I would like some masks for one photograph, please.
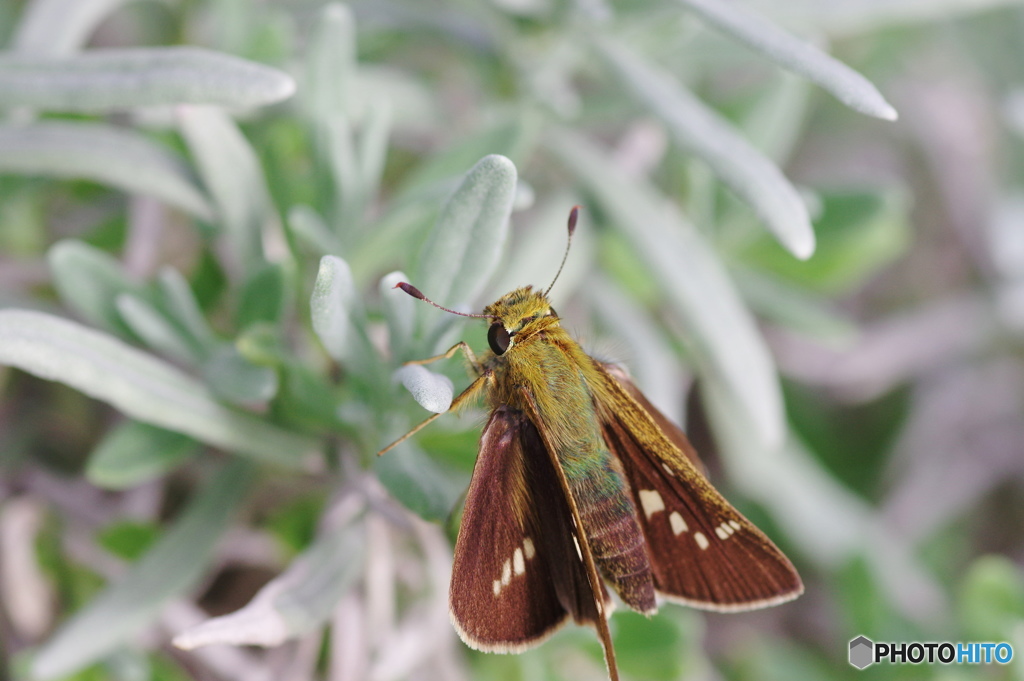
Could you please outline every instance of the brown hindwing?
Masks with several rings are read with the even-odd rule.
[[[597,364],[605,382],[603,388],[595,391],[603,435],[611,451],[621,460],[632,490],[647,543],[656,589],[671,600],[710,610],[735,611],[766,607],[793,599],[803,591],[802,583],[792,564],[764,534],[737,511],[714,489],[695,465],[696,454],[682,432],[645,400],[632,397],[640,394],[622,371]]]

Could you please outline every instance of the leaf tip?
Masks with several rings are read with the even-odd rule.
[[[816,249],[816,240],[812,231],[805,236],[794,240],[789,244],[789,248],[792,254],[800,260],[804,261],[809,259],[814,253]]]
[[[898,111],[891,105],[887,102],[884,102],[884,107],[879,113],[878,117],[887,121],[897,121],[899,117]]]
[[[419,365],[407,365],[402,367],[396,372],[396,376],[423,408],[435,413],[444,413],[450,408],[454,395],[454,389],[452,381],[445,375],[432,372]]]

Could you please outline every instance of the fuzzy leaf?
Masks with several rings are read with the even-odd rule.
[[[142,423],[128,421],[110,431],[95,449],[90,457],[85,471],[86,477],[91,483],[103,488],[116,490],[130,488],[159,477],[199,451],[200,447],[196,441],[182,434]]]
[[[416,286],[438,303],[451,307],[465,305],[475,300],[496,268],[508,234],[508,223],[515,191],[517,172],[512,162],[504,156],[492,155],[483,158],[467,173],[444,207],[434,230],[428,237],[418,259]],[[420,317],[425,320],[427,311],[423,310]]]
[[[710,24],[729,34],[783,67],[807,77],[829,91],[838,99],[851,108],[865,114],[886,120],[897,120],[898,113],[884,98],[874,85],[859,73],[810,44],[795,37],[768,20],[737,3],[718,0],[678,0],[685,6],[692,10]]]
[[[666,124],[678,144],[703,159],[726,184],[750,205],[783,245],[797,258],[806,259],[814,253],[815,237],[806,207],[797,191],[784,176],[778,167],[741,137],[732,126],[703,104],[670,75],[648,63],[619,44],[606,40],[598,43],[599,50],[618,77],[621,84]]]
[[[196,364],[199,360],[199,356],[187,337],[159,310],[141,297],[129,294],[121,294],[116,297],[116,307],[126,325],[151,348],[183,364]]]
[[[262,231],[270,216],[270,200],[265,178],[256,153],[232,119],[222,110],[215,107],[183,106],[177,108],[181,131],[199,168],[200,173],[216,204],[221,223],[233,245],[232,251],[246,270],[256,267],[263,262]]]
[[[63,56],[72,54],[86,44],[89,37],[97,26],[111,13],[132,0],[35,0],[24,5],[24,12],[11,43],[13,52],[26,55],[53,56]]]
[[[313,327],[328,354],[337,361],[344,362],[353,360],[359,356],[358,324],[363,315],[350,269],[344,260],[335,256],[328,255],[322,257],[310,304]]]
[[[240,354],[239,350],[232,344],[224,344],[210,354],[202,367],[203,377],[215,395],[228,402],[251,409],[261,409],[276,395],[278,388],[278,374],[274,369],[253,364]]]
[[[207,620],[177,635],[173,641],[175,646],[188,650],[201,646],[217,644],[275,646],[301,636],[326,623],[331,616],[338,602],[362,571],[366,541],[360,524],[322,533],[313,545],[291,563],[286,571],[264,586],[246,606],[232,613]]]
[[[435,413],[444,413],[450,408],[454,393],[454,387],[452,381],[445,375],[433,372],[420,365],[407,365],[402,367],[395,372],[396,379],[400,380],[416,401],[423,408]]]
[[[120,262],[107,253],[78,240],[65,240],[57,243],[49,250],[47,257],[55,286],[65,304],[86,320],[107,330],[126,335],[127,329],[117,308],[116,299],[123,294],[141,295],[142,288],[127,278],[123,272]]]
[[[373,461],[372,467],[381,482],[396,499],[426,520],[443,521],[449,514],[468,485],[468,476],[451,471],[434,460],[413,444],[406,441]]]
[[[212,220],[213,212],[210,202],[183,161],[168,149],[131,130],[96,123],[43,121],[24,126],[0,126],[0,175],[13,173],[88,180],[109,185],[128,193],[152,197],[203,220]]]
[[[160,47],[92,50],[62,58],[10,55],[0,56],[0,108],[27,107],[48,111],[100,113],[123,109],[164,105],[211,105],[245,108],[267,105],[288,98],[296,88],[291,77],[279,70],[233,56],[195,47]]]
[[[281,429],[255,416],[233,410],[218,403],[201,383],[169,364],[105,334],[55,316],[27,310],[0,309],[0,363],[18,367],[43,379],[59,381],[112,405],[137,420],[186,434],[208,444],[274,464],[293,468],[301,466],[305,457],[315,451],[317,441]]]
[[[347,5],[337,2],[331,2],[322,8],[308,41],[303,96],[309,113],[314,119],[328,120],[340,114],[353,114],[357,103],[353,92],[356,73],[356,52],[355,23],[351,11]]]
[[[379,295],[387,323],[389,344],[393,360],[404,361],[411,358],[406,355],[414,332],[414,324],[416,317],[416,305],[420,302],[396,287],[398,283],[410,281],[406,274],[400,271],[395,271],[382,278],[379,284]]]
[[[210,327],[188,282],[178,271],[170,267],[163,267],[159,273],[158,282],[167,309],[181,327],[187,330],[190,337],[201,353],[207,353],[215,347],[218,341],[213,331]]]

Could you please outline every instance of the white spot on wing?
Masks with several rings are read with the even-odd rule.
[[[649,520],[654,513],[665,510],[665,506],[661,495],[655,490],[639,490],[639,498],[646,517]]]
[[[581,549],[578,541],[576,535],[573,535],[573,539],[576,551],[578,556],[581,562],[583,559]]]
[[[741,525],[735,520],[731,520],[730,519],[729,524],[734,530],[739,530],[741,529]]]
[[[672,468],[667,465],[667,464],[663,462],[662,466],[667,473],[669,475],[673,477],[676,475]]]
[[[515,575],[523,574],[525,570],[525,563],[522,549],[518,548],[517,547],[513,555],[513,571]]]
[[[694,533],[694,538],[700,549],[704,550],[708,548],[709,545],[709,541],[705,535],[701,532]]]
[[[523,542],[523,548],[526,559],[532,559],[535,554],[535,548],[532,540],[530,537],[526,537]]]
[[[721,539],[725,539],[728,538],[729,534],[724,528],[724,526],[716,526],[715,531],[716,535]]]
[[[502,587],[508,585],[511,579],[512,573],[512,568],[510,560],[506,560],[503,566],[501,580]]]
[[[502,586],[500,580],[494,580],[493,585],[493,592],[495,596],[499,596]]]
[[[688,527],[684,519],[679,512],[672,512],[669,517],[670,523],[673,533],[677,536],[683,532],[688,531]]]

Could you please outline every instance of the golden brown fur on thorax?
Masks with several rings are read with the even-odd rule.
[[[591,400],[588,385],[598,386],[600,382],[594,374],[593,362],[560,324],[560,320],[544,294],[527,286],[515,290],[485,308],[484,313],[508,330],[510,343],[503,354],[488,353],[482,364],[493,377],[489,382],[487,398],[492,407],[506,405],[522,411],[528,410],[520,391],[524,388],[534,399],[541,414],[555,425],[554,431],[571,439],[586,438],[595,433],[578,431],[589,427],[579,414],[558,408],[565,399],[574,399],[587,406]]]

